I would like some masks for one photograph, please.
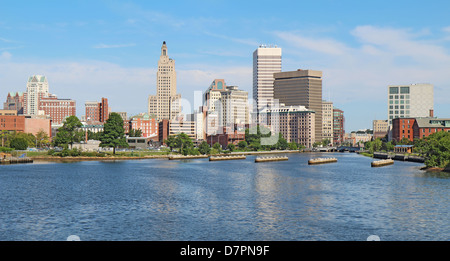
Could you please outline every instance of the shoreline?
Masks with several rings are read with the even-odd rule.
[[[34,156],[28,157],[35,161],[53,161],[57,162],[66,161],[100,161],[123,160],[133,160],[152,159],[156,159],[167,158],[181,156],[183,155],[179,154],[167,154],[165,155],[157,155],[135,156],[109,156],[101,157],[77,156],[76,157],[70,156],[65,157],[57,156]],[[204,159],[211,156],[229,156],[238,154],[239,155],[249,155],[270,154],[293,153],[302,153],[297,150],[291,151],[293,150],[288,150],[284,151],[260,151],[238,152],[225,153],[210,155],[204,155]]]

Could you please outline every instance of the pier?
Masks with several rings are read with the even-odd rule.
[[[383,160],[373,161],[371,164],[372,167],[378,167],[390,165],[394,164],[394,160],[390,159],[387,159]]]
[[[4,158],[0,160],[0,164],[3,165],[8,164],[12,164],[29,163],[33,163],[33,159],[29,158],[21,158],[12,157],[8,158]]]
[[[263,162],[267,162],[280,161],[284,161],[288,160],[288,157],[286,156],[274,156],[272,157],[257,157],[255,160],[256,163]]]
[[[169,156],[168,160],[177,160],[192,159],[207,158],[210,156],[206,155],[189,155],[185,156],[181,155],[177,155],[175,156]]]
[[[209,161],[214,161],[231,160],[235,160],[246,159],[246,156],[244,155],[228,155],[226,156],[210,156]]]
[[[314,159],[310,159],[308,162],[309,165],[319,164],[332,163],[337,162],[337,158],[316,158]]]

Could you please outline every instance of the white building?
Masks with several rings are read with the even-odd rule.
[[[206,131],[209,136],[223,131],[223,127],[231,127],[233,131],[235,126],[249,124],[250,120],[248,97],[248,92],[241,90],[236,86],[227,86],[223,79],[215,79],[204,94],[203,101],[204,105],[207,106],[208,110],[206,118]]]
[[[39,102],[41,97],[48,96],[49,92],[49,86],[48,81],[46,77],[41,75],[34,75],[30,76],[27,82],[27,90],[24,97],[24,114],[29,115],[39,115]]]
[[[148,99],[148,114],[152,115],[152,114],[156,115],[157,120],[167,119],[169,120],[173,119],[181,112],[181,108],[180,103],[181,95],[177,94],[176,91],[177,81],[176,83],[175,61],[168,56],[166,43],[164,40],[161,50],[161,55],[158,63],[157,80],[156,85],[157,89],[156,95],[150,95]]]
[[[392,120],[396,118],[405,118],[424,117],[428,117],[430,113],[430,110],[434,110],[434,89],[433,85],[429,84],[412,84],[410,85],[392,85],[388,86],[388,115],[389,125],[392,126]]]
[[[254,51],[253,56],[253,88],[254,112],[259,112],[264,108],[273,104],[274,90],[274,73],[281,72],[281,65],[282,51],[280,47],[274,46],[270,46],[262,45]]]

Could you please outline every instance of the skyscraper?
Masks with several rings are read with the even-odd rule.
[[[38,115],[39,105],[40,98],[49,94],[49,87],[48,82],[46,77],[41,75],[34,75],[30,76],[27,82],[27,89],[24,98],[24,114],[31,115]]]
[[[273,104],[274,92],[273,84],[274,82],[274,73],[281,72],[281,62],[282,52],[280,47],[274,46],[270,46],[262,45],[254,51],[253,56],[253,101],[257,104],[253,104],[253,111],[257,113],[264,108]],[[256,119],[259,120],[259,117]]]
[[[176,93],[176,82],[175,61],[168,56],[168,51],[167,46],[164,40],[161,50],[161,55],[158,63],[157,80],[156,85],[157,89],[156,91],[156,95],[150,95],[148,101],[148,113],[151,115],[155,115],[158,121],[164,119],[171,120],[175,118],[181,111],[181,107],[180,103],[181,95]]]
[[[430,113],[430,110],[434,110],[434,96],[433,85],[429,84],[412,84],[410,85],[394,85],[388,86],[388,115],[389,125],[392,126],[392,120],[396,118],[405,118],[424,117],[428,117]]]
[[[322,127],[322,72],[313,70],[302,70],[300,69],[296,71],[280,72],[274,74],[275,81],[274,82],[274,99],[278,100],[280,104],[284,104],[287,106],[298,106],[296,105],[304,106],[310,110],[315,111],[315,140],[320,142],[323,138]]]

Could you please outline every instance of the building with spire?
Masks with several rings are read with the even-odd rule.
[[[158,121],[165,119],[170,120],[174,119],[181,111],[181,107],[180,103],[181,95],[177,94],[176,85],[177,85],[175,67],[175,61],[168,56],[168,50],[165,40],[161,48],[161,53],[158,65],[156,84],[156,95],[150,95],[148,99],[148,115],[154,115]]]

